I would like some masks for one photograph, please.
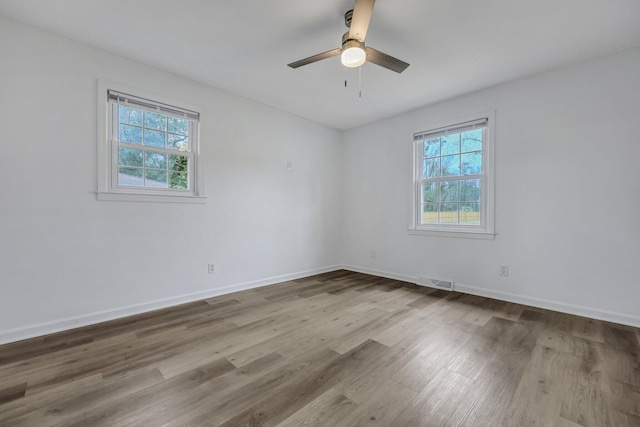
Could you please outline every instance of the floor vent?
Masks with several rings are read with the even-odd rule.
[[[453,291],[454,281],[441,280],[437,279],[432,279],[424,277],[419,277],[416,284],[420,286],[425,286],[445,290],[449,291]]]

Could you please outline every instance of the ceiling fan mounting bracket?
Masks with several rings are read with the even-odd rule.
[[[351,9],[346,12],[344,16],[345,26],[350,29],[352,20],[353,14],[353,9]]]

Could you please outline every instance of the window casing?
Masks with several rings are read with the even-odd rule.
[[[102,129],[98,150],[99,159],[98,170],[98,200],[124,200],[202,203],[204,199],[202,192],[199,152],[199,112],[163,101],[151,100],[153,96],[139,95],[128,89],[114,89],[112,85],[101,82],[99,90],[100,106],[104,106],[104,112],[99,110],[103,123],[98,124]]]
[[[460,121],[452,125],[437,127],[430,130],[414,134],[414,189],[411,230],[412,234],[427,234],[444,236],[482,238],[493,238],[494,234],[493,205],[493,114],[486,114],[470,120]]]

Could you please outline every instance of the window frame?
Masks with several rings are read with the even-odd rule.
[[[494,181],[495,169],[494,161],[495,131],[495,111],[488,111],[483,113],[471,115],[426,126],[426,131],[414,132],[412,136],[412,151],[413,171],[411,215],[409,233],[415,235],[423,235],[449,237],[483,239],[495,239],[494,218],[495,194],[494,189],[495,185]],[[477,122],[484,119],[488,120],[483,129],[482,156],[482,170],[480,174],[455,176],[450,179],[439,179],[433,181],[448,180],[481,179],[481,225],[446,224],[422,224],[420,219],[422,211],[422,185],[426,180],[421,178],[423,154],[423,143],[425,139],[415,139],[418,135],[452,128],[469,123]]]
[[[97,200],[106,201],[128,201],[151,202],[187,203],[205,203],[202,161],[200,151],[200,108],[162,96],[104,80],[98,79],[98,128],[97,167],[98,174],[97,181]],[[127,148],[127,143],[119,142],[117,138],[112,138],[119,120],[112,120],[118,107],[118,102],[110,99],[109,92],[113,92],[141,100],[147,101],[151,105],[172,108],[177,111],[184,110],[198,115],[198,120],[190,120],[189,127],[190,149],[186,152],[182,152],[154,147],[135,147],[144,151],[184,155],[190,157],[189,174],[189,189],[184,190],[180,189],[126,186],[118,185],[117,181],[118,167],[118,148]],[[144,108],[137,105],[131,106],[148,111],[153,111],[152,107]],[[167,111],[158,111],[166,115]],[[177,114],[167,114],[171,117]]]

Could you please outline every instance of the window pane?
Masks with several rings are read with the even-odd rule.
[[[144,184],[142,176],[144,175],[142,169],[125,168],[121,167],[118,170],[118,185],[125,186],[143,186]]]
[[[478,151],[482,150],[482,129],[465,132],[461,134],[462,144],[462,152]]]
[[[150,128],[159,130],[166,131],[167,127],[167,116],[158,113],[148,112],[144,112],[144,128]]]
[[[425,159],[423,162],[423,179],[427,178],[440,177],[440,158],[434,158],[432,159]]]
[[[148,168],[158,169],[162,169],[167,170],[167,156],[166,154],[151,152],[145,152],[145,167]]]
[[[172,171],[169,176],[169,188],[178,188],[185,189],[189,188],[188,177],[188,170],[189,166],[188,161],[188,156],[169,155],[169,169]]]
[[[441,168],[442,176],[456,176],[460,175],[460,155],[454,155],[442,157],[442,164]]]
[[[158,170],[148,170],[148,168],[145,172],[145,187],[163,188],[167,188],[167,172]]]
[[[428,158],[440,156],[440,138],[434,138],[436,139],[425,140],[423,144],[424,150],[423,158]]]
[[[143,150],[128,149],[124,148],[119,148],[118,153],[118,164],[124,166],[128,166],[143,167]]]
[[[480,202],[481,190],[481,179],[475,179],[473,180],[464,180],[460,181],[460,202]]]
[[[465,225],[481,225],[481,218],[480,203],[460,203],[460,224]]]
[[[444,203],[445,202],[458,202],[458,181],[443,181],[439,183],[440,185],[440,202]]]
[[[438,197],[439,183],[423,183],[423,196],[422,203],[433,203],[438,202]]]
[[[456,154],[460,153],[460,134],[456,134],[450,135],[440,138],[442,139],[442,154],[443,156],[451,154]]]
[[[158,147],[165,148],[166,144],[166,133],[152,130],[144,129],[144,145]]]
[[[438,224],[439,220],[439,211],[438,204],[423,204],[422,214],[422,224]]]
[[[122,105],[119,105],[119,122],[125,123],[142,126],[143,111],[138,109]]]
[[[482,156],[481,152],[472,152],[472,153],[461,154],[461,174],[478,174],[482,172]]]
[[[171,172],[169,176],[169,188],[185,189],[189,189],[188,182],[188,173],[183,173]]]
[[[443,203],[441,206],[440,219],[440,223],[445,224],[458,224],[458,203]]]
[[[173,171],[182,172],[186,172],[188,169],[188,156],[169,155],[169,169]]]
[[[118,138],[120,142],[137,143],[142,143],[142,128],[127,125],[119,124],[119,134]]]
[[[184,135],[169,134],[167,135],[168,141],[168,147],[166,148],[182,151],[188,151],[188,137]]]
[[[168,131],[174,133],[186,135],[188,134],[189,124],[188,120],[172,117],[168,117]]]

